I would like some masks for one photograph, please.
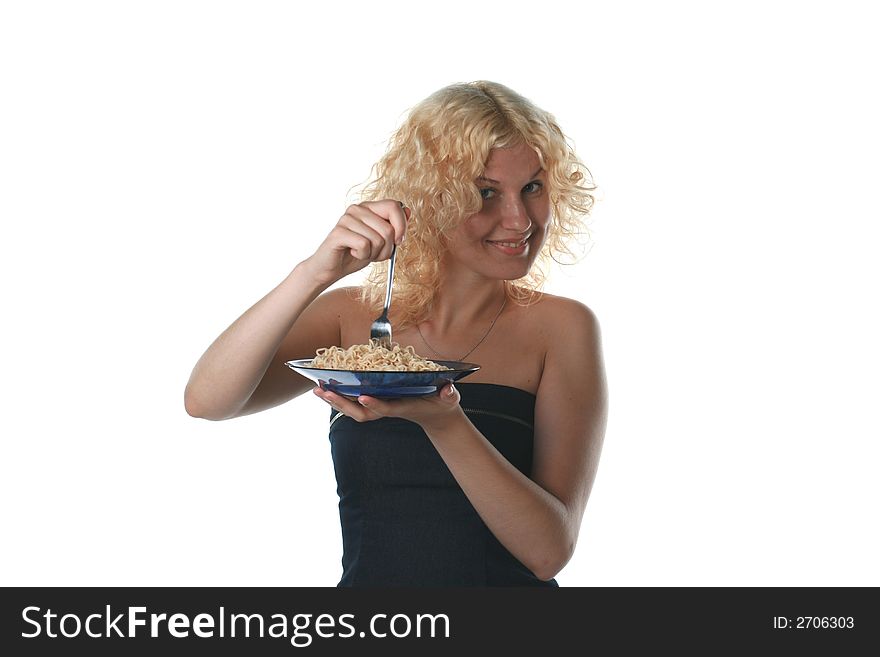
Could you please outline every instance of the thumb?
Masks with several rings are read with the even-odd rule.
[[[449,383],[442,391],[441,395],[444,400],[445,401],[454,403],[458,403],[459,397],[456,389],[453,383]]]

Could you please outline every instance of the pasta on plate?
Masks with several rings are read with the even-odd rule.
[[[358,344],[345,349],[336,346],[318,349],[312,363],[312,368],[357,371],[446,371],[450,368],[417,355],[412,346],[402,347],[397,343],[392,343],[392,348],[388,349],[371,340],[369,344]]]

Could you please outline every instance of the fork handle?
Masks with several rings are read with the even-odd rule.
[[[387,314],[389,309],[392,291],[393,279],[393,275],[395,260],[397,246],[395,243],[392,248],[388,271],[386,287],[386,292],[383,315],[387,318]]]

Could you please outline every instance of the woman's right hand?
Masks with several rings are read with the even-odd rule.
[[[221,420],[257,412],[285,402],[313,385],[302,377],[294,377],[283,363],[287,360],[308,356],[340,339],[339,318],[350,305],[350,298],[341,290],[322,294],[332,283],[372,262],[389,258],[394,244],[403,239],[408,214],[398,201],[390,199],[351,205],[313,255],[298,264],[284,280],[244,313],[212,343],[196,364],[185,389],[184,400],[186,411],[194,417]]]
[[[393,244],[400,244],[404,237],[409,210],[396,200],[386,200],[364,202],[350,206],[312,256],[304,262],[315,279],[322,284],[331,285],[342,278],[363,268],[370,263],[390,259]]]

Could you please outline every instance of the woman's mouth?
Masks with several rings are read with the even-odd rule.
[[[487,240],[487,243],[491,245],[506,255],[510,255],[512,256],[524,254],[528,247],[528,239],[521,239],[523,240],[507,241],[493,241]]]

